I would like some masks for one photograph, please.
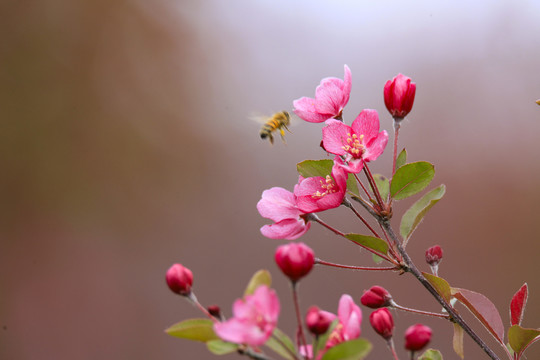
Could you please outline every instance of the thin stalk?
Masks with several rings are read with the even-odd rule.
[[[368,198],[371,202],[373,200],[370,193],[369,192],[359,178],[357,174],[354,174],[355,179],[356,179],[358,184],[360,184],[360,185],[368,197]]]
[[[187,300],[201,311],[209,318],[216,323],[220,321],[214,317],[214,316],[210,314],[206,308],[200,304],[197,298],[194,293],[195,292],[190,292],[190,294],[186,296],[185,295],[186,301]]]
[[[294,301],[295,310],[297,318],[298,328],[299,335],[301,344],[303,345],[305,350],[307,350],[307,344],[305,336],[304,337],[303,327],[300,310],[298,297],[297,288],[297,283],[296,281],[292,281],[293,303]],[[303,358],[307,359],[307,355]]]
[[[291,351],[288,346],[285,345],[281,339],[273,334],[272,333],[272,338],[281,345],[282,348],[287,352],[296,360],[298,360],[297,354]]]
[[[395,348],[394,343],[392,338],[390,338],[387,342],[389,348],[394,358],[394,360],[399,360],[399,359],[395,350]]]
[[[354,195],[352,195],[351,198],[356,201],[360,203],[368,213],[370,213],[373,217],[377,218],[378,216],[378,215],[374,210],[372,206],[363,199]]]
[[[395,117],[394,119],[394,133],[393,154],[393,159],[392,176],[392,178],[395,173],[396,167],[397,152],[398,144],[398,140],[400,125],[402,119],[395,120],[397,119]]]
[[[430,316],[442,318],[449,320],[450,319],[450,315],[446,314],[435,313],[426,311],[409,308],[393,303],[392,306],[397,309],[413,313]]]
[[[374,193],[378,204],[381,210],[385,209],[384,201],[383,201],[377,186],[374,180],[371,172],[368,167],[367,162],[364,162],[363,170]]]
[[[378,221],[383,225],[391,239],[393,240],[398,250],[403,257],[406,266],[405,270],[409,272],[419,280],[420,282],[444,308],[450,316],[451,320],[460,325],[464,330],[481,348],[492,360],[500,360],[499,358],[481,338],[476,333],[444,298],[438,294],[437,290],[431,285],[414,264],[402,246],[398,238],[388,220],[384,220],[378,217]]]
[[[250,358],[256,360],[272,360],[272,358],[266,356],[265,354],[259,353],[254,352],[252,349],[248,348],[240,348],[242,349],[238,349],[238,353],[242,355],[245,355]]]
[[[375,236],[379,238],[380,238],[380,236],[355,209],[352,204],[349,200],[345,198],[343,202],[343,205],[347,207],[353,211],[353,212],[364,224],[372,233]]]
[[[398,271],[401,269],[397,266],[393,267],[367,267],[355,266],[338,264],[325,261],[318,258],[315,258],[315,264],[318,264],[333,267],[353,270],[374,271]]]

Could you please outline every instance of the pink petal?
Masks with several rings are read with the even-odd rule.
[[[339,79],[335,78],[327,78],[322,80],[320,85],[316,88],[315,103],[315,107],[317,111],[322,114],[328,114],[332,117],[338,114],[342,108],[343,94],[343,81]]]
[[[311,225],[308,221],[307,225],[303,219],[288,219],[280,221],[274,224],[262,226],[260,230],[263,236],[274,239],[296,240],[308,231]]]
[[[254,324],[237,320],[235,317],[225,322],[214,324],[214,330],[219,337],[224,340],[227,341],[240,344],[248,344],[254,346],[256,346],[264,344],[268,338],[262,330]]]
[[[379,119],[378,114],[376,110],[369,109],[365,109],[359,114],[352,124],[353,129],[357,135],[364,135],[364,143],[368,143],[371,139],[376,137],[379,132]]]
[[[361,332],[360,324],[361,320],[361,315],[359,319],[359,317],[357,312],[353,312],[349,317],[344,325],[344,336],[345,340],[350,340],[355,339],[359,337]]]
[[[333,116],[326,114],[320,114],[317,110],[315,106],[315,99],[306,97],[301,98],[293,101],[294,113],[302,119],[306,121],[316,123],[323,122]]]
[[[383,153],[388,141],[388,134],[385,129],[384,131],[380,132],[376,138],[372,140],[370,144],[369,143],[363,157],[365,161],[374,161]]]
[[[280,311],[280,304],[277,295],[274,290],[269,288],[266,286],[259,286],[255,291],[251,299],[256,307],[258,312],[262,315],[271,323],[277,323],[277,319]]]
[[[344,77],[343,96],[341,108],[344,108],[347,104],[348,103],[351,90],[352,86],[352,79],[351,72],[348,66],[344,64]]]
[[[257,208],[261,216],[277,222],[287,219],[297,219],[301,212],[296,208],[295,203],[296,201],[293,193],[285,189],[278,187],[274,187],[264,191],[261,199],[257,204]]]
[[[346,125],[341,122],[335,121],[331,123],[333,124],[327,126],[322,129],[322,136],[324,148],[329,152],[336,155],[345,155],[346,151],[342,147],[348,144],[347,143],[348,134],[352,134],[352,128]]]
[[[340,299],[338,307],[338,317],[341,323],[345,324],[353,311],[353,309],[355,305],[353,300],[351,296],[347,294],[343,294]]]

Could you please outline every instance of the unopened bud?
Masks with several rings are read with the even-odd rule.
[[[416,351],[420,350],[426,346],[429,342],[431,338],[432,332],[431,328],[421,324],[415,324],[407,329],[405,333],[405,349],[412,351]]]
[[[431,266],[438,266],[438,265],[442,260],[443,256],[443,252],[440,246],[436,245],[435,245],[426,250],[425,256],[426,260],[427,263]]]
[[[372,312],[369,319],[372,326],[375,331],[385,339],[388,340],[392,337],[394,327],[394,323],[393,318],[390,312],[387,308],[382,308]]]
[[[308,309],[305,320],[306,325],[310,332],[315,335],[320,335],[325,334],[333,320],[336,318],[336,315],[326,311],[320,310],[317,306],[313,306]]]
[[[187,296],[191,293],[191,289],[193,281],[192,271],[180,264],[173,264],[168,270],[166,274],[166,281],[169,287],[173,292],[183,296]]]
[[[416,84],[412,82],[410,78],[401,74],[399,74],[391,80],[387,81],[384,87],[384,100],[386,107],[394,118],[401,119],[405,117],[412,109],[414,101],[416,88]]]
[[[314,264],[314,254],[313,250],[303,243],[292,243],[284,245],[278,247],[275,253],[275,260],[282,272],[294,282],[307,275],[311,270]]]
[[[372,286],[369,290],[365,291],[360,300],[363,305],[372,308],[376,309],[382,307],[390,306],[391,304],[392,297],[387,290],[380,286]]]
[[[221,319],[221,311],[219,306],[215,305],[211,305],[210,307],[209,305],[207,309],[209,313],[210,314],[216,318],[219,319]]]

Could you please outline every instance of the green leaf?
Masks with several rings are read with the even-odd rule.
[[[428,273],[422,272],[424,276],[431,284],[437,291],[439,295],[440,295],[444,298],[446,302],[450,302],[451,296],[451,288],[448,282],[444,279]]]
[[[371,350],[372,346],[370,342],[364,339],[356,339],[341,343],[331,348],[323,355],[322,360],[357,360],[364,359],[368,355]]]
[[[220,339],[214,332],[213,327],[213,322],[208,319],[189,319],[175,324],[165,330],[166,333],[174,337],[182,338],[195,341],[207,342],[207,341]]]
[[[359,244],[364,247],[374,250],[379,253],[387,255],[388,249],[388,244],[383,240],[379,238],[360,234],[348,233],[350,234],[345,234],[345,237]]]
[[[389,179],[384,176],[380,174],[374,174],[373,177],[375,181],[376,185],[383,200],[385,202],[388,197],[389,190],[390,188]]]
[[[415,162],[404,165],[397,170],[392,180],[390,189],[391,197],[397,200],[401,200],[411,196],[421,191],[426,187],[427,187],[433,178],[435,173],[434,166],[427,162]]]
[[[427,193],[419,200],[408,209],[402,218],[400,228],[400,233],[404,241],[404,245],[405,247],[411,235],[423,219],[425,215],[443,196],[446,190],[445,185],[441,185]]]
[[[536,329],[532,329],[524,328],[518,325],[513,325],[508,331],[508,337],[509,343],[512,349],[518,354],[518,359],[524,351],[531,345],[536,341],[540,339],[540,330]]]
[[[442,353],[441,355],[440,351],[433,349],[428,349],[417,359],[420,360],[443,360]]]
[[[405,148],[400,152],[396,160],[396,170],[405,164],[407,159],[407,152]]]
[[[333,160],[325,159],[323,160],[306,160],[301,162],[297,164],[297,170],[300,175],[306,178],[311,177],[315,177],[319,176],[324,177],[331,174],[332,168],[334,164]],[[355,195],[359,196],[359,192],[356,180],[352,174],[349,174],[347,181],[347,189]]]
[[[462,359],[464,359],[464,348],[463,341],[464,331],[462,327],[458,324],[454,322],[453,347],[453,348],[456,354]]]
[[[372,258],[375,264],[381,264],[384,259],[379,256],[375,255],[377,254],[372,254]]]
[[[224,355],[232,353],[237,351],[238,349],[238,345],[233,343],[222,341],[224,340],[211,340],[205,343],[209,351],[216,355]]]
[[[275,327],[272,338],[271,336],[264,345],[268,347],[281,356],[286,359],[290,360],[294,360],[295,358],[293,354],[296,354],[296,350],[292,341],[287,335],[277,328]],[[285,349],[283,345],[285,345]]]
[[[255,291],[260,285],[266,285],[271,288],[271,283],[272,281],[270,272],[267,270],[262,269],[262,270],[257,271],[252,277],[249,282],[245,290],[244,295],[244,296],[248,295],[252,295]]]

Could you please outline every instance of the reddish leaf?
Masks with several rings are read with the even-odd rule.
[[[526,304],[528,296],[528,287],[526,282],[514,295],[511,301],[510,306],[510,313],[511,325],[521,325]]]
[[[502,320],[498,311],[493,303],[486,297],[479,293],[464,289],[454,288],[455,294],[453,295],[475,315],[475,316],[498,341],[504,345],[504,328]]]
[[[509,343],[512,348],[518,355],[518,360],[525,350],[531,345],[535,342],[540,339],[540,330],[534,329],[529,329],[523,328],[518,325],[514,325],[509,329],[508,334]]]
[[[454,350],[457,355],[462,359],[464,359],[464,350],[463,341],[464,331],[462,327],[458,324],[454,323],[453,347]]]

